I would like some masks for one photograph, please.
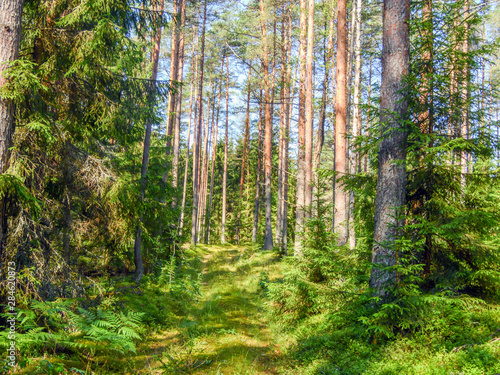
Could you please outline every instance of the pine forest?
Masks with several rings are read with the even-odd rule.
[[[500,2],[489,0],[0,0],[0,374],[5,374],[390,375],[500,375]]]

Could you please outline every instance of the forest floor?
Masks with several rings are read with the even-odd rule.
[[[290,373],[284,369],[287,365],[267,320],[264,306],[266,302],[262,295],[263,278],[274,279],[281,276],[281,267],[276,258],[276,253],[253,251],[249,248],[233,246],[201,246],[203,253],[198,266],[202,283],[198,300],[189,306],[178,318],[177,326],[173,325],[171,329],[164,330],[150,337],[139,346],[137,356],[128,360],[134,361],[136,370],[128,373],[143,374],[230,374],[247,375]]]

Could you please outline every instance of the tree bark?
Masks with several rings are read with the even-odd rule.
[[[334,224],[335,231],[338,237],[338,244],[343,247],[347,242],[347,224],[348,196],[339,178],[343,177],[348,173],[346,157],[347,141],[346,135],[347,127],[347,44],[346,0],[338,0],[337,5],[337,62],[336,85],[336,111],[335,134],[335,166],[336,178],[334,196],[335,201]]]
[[[228,151],[228,135],[229,113],[229,55],[226,55],[226,109],[225,135],[224,150],[224,161],[223,184],[222,218],[221,239],[221,243],[226,243],[226,226],[227,204],[227,173]]]
[[[408,23],[410,12],[410,0],[385,0],[383,12],[383,42],[382,63],[381,108],[380,121],[382,128],[382,139],[379,147],[378,158],[379,165],[375,208],[374,231],[374,244],[372,258],[373,266],[370,279],[370,287],[374,288],[377,295],[385,296],[388,292],[387,287],[395,282],[397,275],[395,271],[385,268],[396,265],[397,259],[397,251],[395,247],[395,242],[400,235],[400,230],[404,223],[404,215],[406,180],[406,167],[405,163],[407,135],[404,122],[407,117],[407,101],[404,91],[404,77],[409,71],[410,48]]]
[[[197,88],[196,81],[198,62],[197,58],[195,58],[195,51],[197,44],[197,37],[196,27],[193,27],[194,31],[193,34],[193,45],[192,56],[194,60],[194,65],[192,61],[192,74],[190,95],[189,114],[188,131],[186,152],[186,156],[184,172],[183,185],[183,193],[181,207],[181,212],[179,222],[179,236],[182,236],[183,229],[184,223],[185,211],[185,207],[187,191],[187,183],[189,164],[189,150],[192,121],[193,95],[195,91],[194,97],[197,97]],[[193,152],[194,150],[194,144],[193,146]]]
[[[360,94],[361,74],[361,40],[362,36],[361,23],[361,18],[362,4],[361,0],[356,0],[355,16],[355,48],[354,46],[355,60],[354,91],[353,96],[354,103],[353,110],[352,141],[356,137],[360,136],[361,128]],[[352,251],[356,245],[356,239],[354,221],[355,195],[352,190],[350,194],[349,233],[349,246]],[[358,153],[352,143],[351,143],[350,166],[350,174],[353,175],[357,173],[359,161],[358,158]]]
[[[182,105],[182,92],[183,94],[182,86],[180,86],[176,95],[175,108],[175,115],[174,136],[173,149],[172,172],[172,185],[175,189],[178,185],[179,154],[180,140],[180,129]],[[181,21],[180,30],[178,30],[179,36],[179,50],[178,67],[177,80],[182,82],[183,78],[184,56],[184,31],[186,14],[185,16],[186,5],[184,0],[180,0],[180,13]],[[178,204],[177,197],[174,201],[174,205]]]
[[[260,197],[261,184],[262,146],[262,123],[263,119],[262,112],[262,89],[260,93],[259,104],[259,111],[258,134],[258,155],[256,177],[256,190],[254,206],[254,220],[252,236],[252,240],[255,244],[257,242],[258,226],[259,215]]]
[[[4,75],[4,71],[10,66],[9,62],[12,62],[18,58],[21,35],[21,21],[22,17],[23,1],[15,0],[5,0],[0,3],[0,89],[7,83],[7,79]],[[4,174],[9,165],[9,159],[10,155],[9,151],[14,127],[14,103],[9,99],[0,97],[0,173]]]
[[[264,161],[265,183],[265,237],[264,250],[271,250],[273,246],[273,242],[271,216],[271,205],[272,201],[271,188],[272,166],[272,142],[273,128],[272,130],[270,87],[269,66],[267,44],[267,35],[265,21],[265,17],[264,0],[259,1],[261,16],[261,27],[263,54],[262,62],[264,73],[264,98],[265,102],[264,109],[265,126],[264,147]]]
[[[300,0],[300,26],[299,67],[300,74],[299,79],[299,106],[298,129],[298,153],[296,195],[296,214],[295,237],[295,245],[294,254],[299,257],[302,253],[302,244],[304,227],[305,213],[305,179],[306,175],[305,170],[305,147],[306,125],[306,61],[307,39],[307,0]]]
[[[7,79],[4,75],[4,71],[11,65],[9,64],[18,58],[21,35],[21,25],[23,4],[23,0],[5,0],[0,2],[0,89],[7,83]],[[0,96],[0,174],[4,174],[7,170],[9,166],[10,156],[9,148],[11,147],[12,136],[14,132],[14,103],[9,99]],[[4,245],[7,235],[7,199],[4,195],[0,200],[0,261],[3,261]]]
[[[305,124],[305,156],[304,203],[305,207],[304,218],[305,220],[309,219],[312,199],[312,184],[313,180],[312,176],[313,150],[313,119],[314,115],[313,106],[314,93],[313,73],[314,69],[313,64],[314,40],[314,10],[315,0],[309,0],[308,7],[307,47],[306,54],[306,111],[305,115],[306,119]]]
[[[207,11],[207,0],[204,1],[203,22],[201,40],[201,50],[199,74],[198,104],[199,106],[197,124],[195,128],[193,163],[193,205],[192,218],[191,241],[194,246],[198,243],[198,226],[197,219],[198,215],[199,193],[199,170],[201,147],[202,118],[203,116],[203,89],[204,67],[205,38]]]
[[[219,113],[220,109],[220,105],[222,86],[222,78],[224,63],[224,59],[222,59],[221,74],[219,88],[218,92],[217,107],[216,117],[215,114],[215,109],[213,110],[214,114],[212,118],[212,128],[215,129],[213,138],[212,147],[212,155],[210,187],[208,211],[206,218],[205,229],[206,227],[205,238],[205,242],[209,245],[210,237],[210,225],[212,209],[213,192],[214,182],[214,171],[216,159],[216,150],[218,135]]]
[[[325,75],[324,75],[322,99],[320,116],[319,116],[313,164],[313,175],[315,175],[321,161],[321,154],[324,142],[324,129],[326,118],[326,109],[328,98],[328,86],[330,78],[330,67],[333,66],[332,60],[333,56],[334,16],[333,12],[334,8],[332,5],[332,13],[330,16],[328,31],[327,44],[324,56]],[[318,178],[312,176],[315,180]]]
[[[237,229],[236,236],[236,240],[239,245],[240,242],[241,220],[242,203],[243,197],[244,182],[246,161],[247,149],[249,135],[250,119],[250,110],[251,88],[251,84],[250,86],[251,78],[252,64],[250,60],[249,66],[248,79],[248,86],[247,101],[246,114],[244,135],[243,152],[241,167],[240,188],[239,202],[238,219]]]

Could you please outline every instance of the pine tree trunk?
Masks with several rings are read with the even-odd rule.
[[[257,241],[258,227],[259,213],[260,199],[261,181],[262,159],[262,123],[263,119],[262,112],[262,89],[260,93],[259,106],[259,111],[258,134],[258,158],[257,162],[256,183],[256,192],[254,206],[254,220],[252,236],[252,240],[255,244]]]
[[[238,221],[236,235],[236,240],[239,245],[240,241],[241,221],[242,202],[243,198],[244,181],[247,151],[249,134],[250,120],[250,110],[251,88],[250,83],[251,79],[252,64],[250,60],[249,66],[248,79],[248,86],[247,101],[246,114],[244,135],[243,152],[241,167],[240,187],[239,204],[238,217]]]
[[[209,140],[213,132],[213,131],[210,125],[211,103],[212,93],[212,82],[211,79],[209,83],[208,96],[207,108],[206,121],[204,117],[204,142],[202,162],[201,176],[200,193],[200,198],[198,222],[199,227],[198,230],[200,234],[200,238],[205,238],[204,233],[205,228],[206,210],[206,205],[208,182],[208,166],[209,144]],[[212,112],[212,118],[213,116],[213,110]]]
[[[21,24],[23,5],[23,0],[4,0],[0,2],[0,90],[7,82],[3,74],[5,69],[9,68],[9,63],[18,58],[21,35]],[[9,164],[11,142],[14,131],[14,103],[9,99],[0,96],[0,174],[3,174],[8,170]],[[3,261],[4,250],[7,234],[7,199],[5,196],[0,199],[0,261]]]
[[[344,190],[344,186],[338,179],[345,176],[348,173],[346,156],[347,146],[347,140],[346,136],[347,128],[347,44],[346,5],[346,0],[338,0],[337,5],[337,62],[336,85],[336,110],[335,133],[335,166],[336,178],[334,196],[335,211],[334,214],[334,225],[335,231],[338,237],[338,244],[342,246],[347,243],[347,234],[348,194]]]
[[[182,5],[182,0],[174,0],[174,6],[175,20],[172,24],[171,56],[170,61],[170,82],[174,82],[178,81],[178,74],[180,38],[180,25],[176,23],[179,22],[181,17],[180,16]],[[166,133],[167,137],[166,144],[167,156],[171,154],[171,150],[173,129],[176,115],[175,114],[175,108],[177,93],[172,92],[169,96],[167,108],[168,111],[167,116],[167,126]],[[168,175],[168,171],[165,171],[164,178],[166,180]]]
[[[282,7],[281,39],[282,37],[281,60],[281,81],[280,104],[280,128],[278,152],[278,180],[277,203],[276,229],[275,238],[275,242],[280,248],[282,251],[282,216],[284,203],[283,198],[283,166],[285,134],[285,123],[287,114],[286,109],[286,103],[287,99],[286,92],[286,76],[288,61],[288,57],[286,53],[288,40],[285,29],[285,6],[283,2]]]
[[[300,77],[299,78],[299,107],[298,130],[298,155],[297,172],[296,195],[296,214],[295,237],[295,249],[294,254],[299,257],[302,253],[302,244],[304,227],[305,211],[305,179],[306,175],[305,156],[306,116],[306,59],[307,37],[307,6],[306,0],[300,0],[300,27],[299,64]]]
[[[325,72],[323,84],[323,89],[321,106],[321,110],[318,122],[318,127],[317,131],[315,149],[313,163],[313,175],[314,181],[318,179],[314,177],[321,161],[321,154],[324,142],[324,130],[326,118],[326,109],[328,98],[328,86],[330,78],[330,67],[333,66],[333,51],[334,21],[335,15],[333,14],[334,8],[332,5],[332,13],[330,17],[328,29],[327,45],[325,50],[324,59]]]
[[[205,243],[209,244],[210,238],[210,226],[212,207],[213,194],[214,180],[214,170],[216,158],[216,150],[218,135],[218,129],[219,117],[220,105],[222,86],[222,78],[224,63],[224,59],[222,59],[221,73],[219,89],[218,91],[217,108],[216,117],[215,114],[215,109],[213,110],[214,114],[212,117],[212,128],[215,129],[212,144],[212,154],[210,186],[209,200],[208,209],[208,213],[206,217],[205,226],[206,230],[205,235]]]
[[[361,18],[362,4],[361,0],[356,0],[356,7],[353,11],[355,14],[355,64],[354,87],[353,99],[354,101],[353,114],[352,137],[356,137],[360,136],[361,126],[360,95],[361,73],[361,39],[362,35],[361,24]],[[352,190],[350,194],[349,233],[349,246],[352,251],[356,247],[356,241],[354,222],[355,195]],[[351,143],[350,166],[350,174],[353,175],[357,172],[359,162],[358,158],[358,154],[353,145]]]
[[[463,107],[461,115],[461,123],[460,134],[463,139],[468,139],[469,127],[469,108],[468,104],[469,98],[469,83],[470,79],[469,74],[469,66],[467,61],[469,53],[469,30],[468,21],[470,10],[470,5],[469,0],[465,0],[463,12],[464,25],[465,33],[462,48],[463,57],[462,58],[466,60],[463,65],[462,78],[461,100]],[[468,152],[462,149],[460,156],[461,178],[461,190],[463,195],[465,193],[466,185],[466,178],[468,171]]]
[[[226,114],[225,131],[224,154],[224,161],[223,184],[222,218],[221,239],[222,244],[226,243],[226,227],[227,205],[227,173],[228,151],[228,136],[229,114],[229,55],[226,55],[226,66],[227,70],[226,75]]]
[[[263,63],[264,77],[264,98],[265,102],[264,109],[265,129],[264,144],[264,156],[265,190],[265,237],[264,250],[271,250],[273,246],[273,242],[271,216],[271,205],[272,201],[271,188],[272,166],[272,139],[273,131],[272,127],[271,108],[269,66],[267,44],[267,35],[265,21],[264,0],[259,1],[261,16],[261,27],[263,54],[262,65]]]
[[[182,95],[183,91],[181,85],[176,96],[175,107],[175,115],[174,136],[173,149],[172,172],[172,187],[177,188],[178,184],[178,180],[180,136],[181,113],[182,109]],[[184,56],[184,39],[185,15],[186,5],[184,0],[180,0],[180,11],[181,23],[179,31],[178,29],[179,37],[179,50],[178,67],[177,80],[182,82],[183,78]],[[177,196],[174,200],[174,207],[177,203]]]
[[[15,0],[3,0],[0,4],[0,89],[8,82],[2,73],[9,67],[9,63],[17,59],[18,57],[21,35],[21,22],[23,5],[23,1]],[[9,99],[0,97],[0,173],[4,174],[9,165],[9,152],[14,126],[14,103]]]
[[[194,65],[192,62],[192,74],[190,94],[189,114],[188,131],[186,154],[183,183],[183,193],[181,207],[181,212],[179,222],[179,236],[182,236],[184,223],[185,211],[185,207],[187,192],[187,184],[189,165],[189,150],[192,121],[193,97],[197,97],[197,86],[196,81],[198,66],[198,61],[195,57],[195,51],[197,44],[197,40],[196,36],[197,34],[196,29],[197,28],[193,27],[194,31],[193,40],[193,46],[192,55],[191,55],[194,60]],[[194,150],[194,144],[193,146],[193,152]]]
[[[305,159],[304,198],[304,203],[306,210],[304,214],[305,220],[309,219],[312,199],[312,184],[313,180],[312,176],[313,150],[313,119],[314,115],[313,106],[314,92],[313,73],[314,69],[313,64],[314,40],[314,10],[315,0],[309,0],[308,9],[307,45],[306,56],[306,95],[305,148]]]
[[[198,195],[199,185],[199,177],[201,145],[202,120],[203,114],[203,90],[204,68],[205,38],[207,11],[207,0],[204,1],[203,22],[201,40],[201,49],[199,75],[198,104],[199,106],[197,124],[195,128],[195,134],[193,160],[193,205],[192,220],[191,241],[194,246],[198,243],[198,224],[197,220],[198,216],[199,194]]]
[[[410,48],[408,23],[410,12],[410,0],[384,0],[383,21],[382,83],[381,87],[380,120],[382,126],[382,139],[379,147],[378,160],[379,166],[375,207],[374,232],[374,243],[372,259],[373,266],[370,279],[370,287],[376,289],[376,294],[383,296],[387,294],[387,285],[396,282],[396,272],[382,268],[395,265],[397,260],[397,253],[394,248],[395,242],[400,235],[400,230],[404,223],[404,215],[406,180],[406,167],[405,163],[407,135],[404,122],[407,116],[407,100],[404,93],[404,77],[409,71]]]

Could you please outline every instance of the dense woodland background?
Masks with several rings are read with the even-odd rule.
[[[305,343],[296,360],[304,364],[344,340],[375,348],[401,338],[440,337],[432,352],[490,344],[456,368],[471,374],[500,372],[500,349],[490,345],[500,331],[500,224],[499,147],[500,69],[498,51],[500,9],[495,1],[399,0],[204,1],[50,0],[0,0],[0,243],[3,325],[8,315],[7,265],[14,261],[17,276],[16,305],[18,316],[19,358],[25,361],[45,353],[115,350],[123,354],[134,351],[143,328],[154,330],[164,323],[144,316],[160,316],[158,312],[121,304],[119,294],[167,288],[165,305],[196,300],[196,284],[188,271],[195,253],[187,244],[233,244],[273,251],[284,270],[282,275],[260,275],[259,284],[269,303],[269,313],[285,332],[295,332]],[[360,367],[318,367],[310,374],[365,373]],[[310,344],[320,331],[334,335]],[[61,328],[71,321],[73,333]],[[56,310],[59,321],[48,322]],[[0,346],[9,346],[5,333]]]

